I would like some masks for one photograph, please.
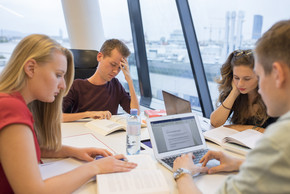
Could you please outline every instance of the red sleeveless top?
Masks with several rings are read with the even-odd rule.
[[[33,134],[35,147],[36,149],[36,153],[38,162],[40,162],[41,152],[40,154],[40,149],[36,136],[33,125],[34,122],[32,114],[28,108],[23,98],[19,92],[17,92],[12,94],[0,93],[0,130],[1,130],[5,127],[12,124],[24,124],[28,126],[31,130]],[[13,191],[7,179],[1,164],[0,162],[0,189],[1,193],[13,193]]]

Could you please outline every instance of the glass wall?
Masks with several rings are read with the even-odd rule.
[[[234,0],[236,1],[228,0],[209,0],[205,1],[201,0],[188,0],[196,32],[205,71],[214,107],[219,94],[215,81],[220,75],[220,68],[225,61],[227,57],[233,50],[240,49],[252,49],[257,39],[276,22],[283,19],[289,19],[290,17],[289,11],[290,1],[284,0],[267,0],[269,1],[257,0],[253,1],[249,0]]]
[[[10,56],[17,43],[25,36],[34,33],[39,33],[48,35],[52,37],[65,46],[69,48],[69,43],[61,3],[61,1],[57,0],[49,0],[45,1],[33,0],[15,0],[11,1],[0,1],[0,72],[3,68]]]
[[[140,0],[140,4],[144,31],[146,44],[146,50],[148,59],[149,71],[152,95],[155,98],[162,99],[162,90],[165,90],[190,101],[193,108],[200,110],[200,105],[191,67],[179,17],[175,0]]]
[[[209,88],[214,106],[218,95],[217,86],[215,81],[219,76],[219,69],[231,51],[238,49],[246,49],[253,48],[256,41],[271,25],[280,20],[290,18],[289,10],[290,0],[257,0],[253,1],[247,0],[206,0],[188,0],[193,21]],[[162,90],[168,91],[190,101],[193,109],[200,110],[200,104],[184,38],[176,5],[176,0],[139,0],[144,32],[151,87],[153,97],[162,100]],[[2,70],[16,44],[25,36],[32,33],[39,33],[46,34],[56,39],[66,47],[70,47],[60,0],[26,0],[0,1],[0,71]],[[128,10],[128,0],[99,0],[105,38],[119,38],[127,44],[132,53],[129,58],[130,70],[136,91],[139,95],[139,86],[133,42]],[[122,73],[117,76],[124,86],[129,89]]]
[[[103,26],[104,31],[105,39],[116,38],[122,40],[129,48],[132,54],[128,58],[129,65],[132,78],[134,83],[134,87],[138,95],[140,95],[138,77],[134,52],[134,48],[132,38],[131,28],[130,24],[127,0],[99,0],[101,14]],[[129,91],[128,85],[126,81],[122,72],[120,72],[117,77],[124,87]]]

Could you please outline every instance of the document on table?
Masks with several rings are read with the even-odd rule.
[[[93,147],[106,149],[111,152],[115,153],[115,151],[111,149],[111,148],[101,141],[91,133],[87,133],[87,134],[76,135],[74,136],[64,137],[62,140],[62,144],[65,145],[82,148],[87,147]]]
[[[169,187],[162,172],[156,166],[157,162],[152,159],[150,155],[141,154],[139,155],[126,156],[129,161],[139,164],[137,167],[129,172],[114,173],[97,175],[97,189],[99,194],[143,194],[169,194],[170,192]]]
[[[80,166],[86,162],[81,161],[71,158],[67,158],[65,159],[59,160],[42,164],[39,165],[40,170],[43,181],[44,180],[51,177],[66,173]],[[92,180],[94,180],[93,178]]]
[[[72,170],[80,166],[86,162],[82,161],[72,158],[64,158],[66,159],[56,160],[58,161],[49,162],[42,164],[39,165],[40,170],[43,180],[47,179],[48,178],[62,174]],[[98,139],[92,134],[91,133],[87,133],[87,134],[76,135],[74,136],[64,137],[62,140],[63,145],[65,145],[82,148],[83,147],[92,147],[103,148],[108,150],[112,152],[114,152],[113,150]],[[95,180],[95,177],[91,179],[91,180]]]

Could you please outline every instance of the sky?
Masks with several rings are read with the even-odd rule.
[[[194,24],[200,39],[208,39],[210,35],[210,31],[217,36],[220,33],[224,33],[225,16],[227,11],[244,11],[245,15],[243,28],[244,34],[250,36],[253,23],[253,17],[256,13],[264,16],[263,32],[278,20],[290,18],[290,14],[289,10],[290,4],[289,0],[221,0],[188,0],[194,21]],[[25,33],[44,33],[50,35],[59,35],[61,30],[64,37],[68,36],[66,30],[65,20],[63,14],[61,0],[0,0],[0,29],[3,30],[21,31]],[[151,40],[159,40],[161,36],[168,38],[171,32],[176,29],[181,29],[175,4],[175,0],[140,0],[145,35]],[[105,36],[108,37],[122,38],[128,40],[132,39],[127,4],[127,0],[99,0],[101,11],[101,16],[103,21]],[[72,2],[78,0],[71,0]]]
[[[25,33],[44,33],[54,35],[58,35],[61,28],[64,32],[66,28],[61,4],[61,0],[0,0],[0,26],[1,30],[3,29],[15,31],[21,31]]]

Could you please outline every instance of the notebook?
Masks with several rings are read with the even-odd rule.
[[[192,152],[196,157],[193,163],[197,164],[201,158],[208,150],[202,132],[198,119],[198,116],[194,113],[185,113],[183,114],[179,114],[171,115],[160,117],[155,117],[147,119],[147,126],[151,140],[153,152],[156,159],[159,162],[170,170],[172,171],[173,167],[173,163],[174,159],[182,154]]]
[[[192,112],[191,107],[191,103],[188,101],[184,99],[170,93],[163,90],[162,89],[162,93],[164,102],[167,115],[179,114],[184,113],[188,113]]]

